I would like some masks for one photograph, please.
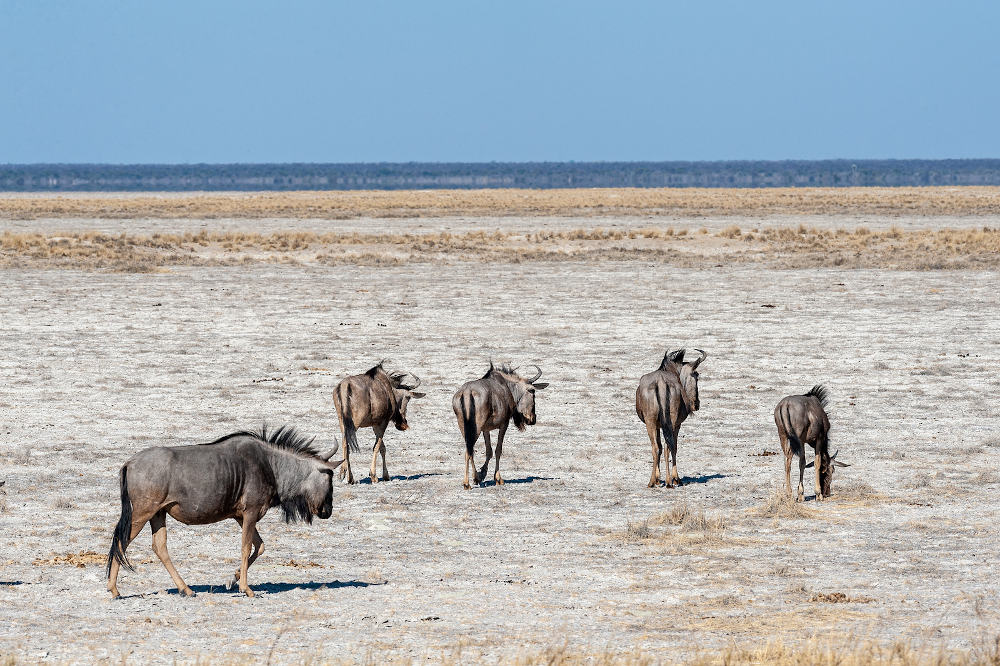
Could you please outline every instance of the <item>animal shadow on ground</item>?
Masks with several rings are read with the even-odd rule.
[[[390,476],[390,481],[408,481],[417,480],[426,477],[440,476],[444,473],[439,472],[435,473],[428,473],[416,474],[408,476],[398,475]],[[371,479],[369,478],[357,479],[357,484],[367,484],[371,485]],[[384,481],[380,481],[380,483],[384,483]]]
[[[9,586],[14,586],[23,585],[25,582],[18,580],[16,581],[0,581],[0,587]]]
[[[325,588],[330,589],[358,587],[366,587],[385,583],[369,583],[361,581],[343,581],[335,580],[328,582],[273,583],[250,584],[253,591],[257,593],[273,594],[297,590],[313,591]],[[244,594],[235,587],[229,590],[225,584],[218,585],[190,585],[191,589],[197,594],[221,594],[240,595]],[[165,591],[171,595],[178,595],[178,590],[174,587]],[[121,598],[131,598],[143,596],[139,594]]]
[[[684,484],[689,484],[693,483],[698,484],[703,484],[713,480],[724,478],[730,475],[716,473],[715,474],[687,477],[682,477],[681,481]]]
[[[532,483],[536,481],[540,481],[553,480],[554,477],[527,476],[527,477],[516,479],[504,478],[504,484],[521,484]],[[495,480],[489,480],[480,485],[484,487],[489,487],[498,485]]]

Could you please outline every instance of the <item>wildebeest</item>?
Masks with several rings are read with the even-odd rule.
[[[646,426],[652,448],[653,466],[648,487],[654,487],[659,481],[659,461],[663,450],[661,436],[666,440],[668,449],[665,459],[665,486],[684,485],[677,471],[677,438],[680,426],[688,416],[700,408],[697,367],[707,358],[707,353],[696,348],[700,358],[689,362],[684,361],[685,349],[665,353],[659,370],[641,376],[636,392],[636,412],[639,418]]]
[[[470,489],[468,474],[470,463],[473,469],[474,481],[477,485],[484,482],[490,459],[493,455],[489,432],[498,430],[494,479],[499,486],[504,483],[499,471],[499,466],[505,434],[511,419],[519,430],[524,431],[526,425],[536,424],[535,401],[535,391],[545,389],[549,384],[537,382],[543,371],[537,366],[532,366],[536,371],[533,377],[526,379],[518,375],[515,369],[508,365],[494,366],[491,361],[488,372],[480,379],[464,383],[453,398],[453,408],[466,446],[464,488]],[[481,432],[486,445],[486,458],[481,470],[476,470],[474,459],[474,446]]]
[[[146,523],[150,523],[153,539],[152,548],[167,570],[181,595],[194,596],[173,565],[166,549],[166,515],[186,524],[209,524],[233,517],[242,527],[241,564],[229,586],[238,581],[240,591],[252,597],[254,593],[247,584],[247,570],[263,551],[263,542],[255,526],[270,508],[281,506],[286,522],[304,521],[310,524],[314,515],[326,520],[332,514],[332,476],[339,463],[329,463],[336,450],[320,453],[312,445],[312,440],[300,435],[291,427],[283,426],[272,432],[263,427],[260,432],[240,431],[201,445],[147,448],[129,459],[120,471],[122,513],[114,531],[107,562],[108,588],[114,598],[118,598],[117,578],[121,564],[134,571],[124,552]]]
[[[833,473],[836,466],[845,467],[850,465],[836,460],[837,453],[829,455],[828,448],[830,423],[825,410],[828,395],[824,386],[816,385],[807,394],[784,397],[774,409],[774,417],[785,458],[786,489],[791,493],[790,472],[793,454],[799,456],[799,466],[800,476],[797,491],[797,501],[804,501],[803,477],[805,468],[815,466],[816,473],[815,484],[817,501],[831,496]],[[806,465],[804,444],[808,444],[815,449],[815,459]]]
[[[386,465],[386,451],[383,436],[391,420],[397,430],[404,431],[409,428],[406,417],[406,410],[410,398],[423,398],[425,393],[414,391],[420,384],[420,379],[411,373],[399,372],[388,373],[383,367],[385,361],[381,361],[365,373],[348,377],[339,382],[333,392],[334,403],[345,443],[344,464],[340,471],[341,480],[346,474],[348,483],[355,483],[349,460],[350,453],[359,451],[356,433],[358,428],[371,427],[375,435],[370,472],[371,483],[377,483],[376,466],[378,454],[382,455],[382,480],[386,481],[390,479]],[[409,385],[403,381],[408,376],[416,380]]]

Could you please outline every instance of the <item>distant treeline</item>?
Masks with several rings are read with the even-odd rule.
[[[1000,159],[969,160],[838,160],[798,161],[474,163],[280,164],[109,165],[85,164],[0,165],[0,191],[92,191],[313,190],[491,188],[696,187],[804,187],[883,186],[1000,185]]]

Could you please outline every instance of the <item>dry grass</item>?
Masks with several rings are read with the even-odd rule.
[[[649,519],[653,525],[671,525],[678,526],[687,531],[710,532],[725,529],[726,525],[725,518],[719,515],[713,516],[706,514],[704,510],[693,510],[685,501],[675,505],[668,511],[656,514]]]
[[[643,260],[689,267],[702,267],[720,264],[760,264],[783,268],[823,267],[913,269],[1000,269],[1000,228],[901,231],[897,229],[873,232],[861,227],[854,230],[837,229],[770,227],[744,233],[734,225],[716,234],[681,235],[666,227],[627,230],[579,229],[530,233],[501,232],[357,233],[320,233],[305,231],[286,231],[267,234],[242,232],[155,233],[150,235],[85,232],[54,234],[4,232],[0,237],[0,267],[108,269],[125,272],[153,272],[172,266],[226,265],[231,266],[265,263],[384,265],[427,262],[478,261],[517,263],[526,261]]]
[[[38,559],[32,562],[34,566],[68,565],[83,568],[87,565],[95,564],[104,565],[107,559],[107,555],[102,555],[93,551],[86,551],[77,553],[69,553],[61,555],[54,555],[47,559]]]
[[[767,518],[780,518],[803,519],[816,517],[816,511],[802,503],[795,501],[794,493],[790,493],[782,486],[776,486],[763,504],[751,511],[752,515]]]
[[[905,188],[634,189],[630,188],[535,190],[500,189],[474,190],[215,193],[196,193],[166,196],[153,194],[110,196],[105,194],[0,198],[0,219],[81,218],[287,218],[346,219],[365,217],[558,216],[646,215],[675,217],[795,215],[964,216],[995,216],[1000,214],[1000,187],[923,187]]]

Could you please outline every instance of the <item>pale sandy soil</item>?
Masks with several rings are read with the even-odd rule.
[[[0,652],[22,660],[171,662],[213,657],[297,662],[307,659],[499,659],[558,647],[617,654],[642,650],[666,662],[735,645],[804,639],[914,641],[966,650],[1000,630],[997,535],[1000,482],[998,273],[994,271],[784,270],[738,265],[692,269],[636,260],[328,266],[171,267],[167,272],[144,274],[4,269],[0,358],[0,509]],[[423,377],[427,398],[411,404],[410,432],[387,435],[391,483],[337,487],[335,516],[311,525],[285,526],[273,511],[260,527],[268,550],[250,571],[255,600],[223,590],[239,555],[236,524],[196,527],[168,523],[171,555],[198,598],[179,598],[143,533],[129,551],[140,570],[121,576],[122,601],[108,599],[102,562],[119,509],[117,467],[148,445],[199,443],[240,428],[288,421],[328,442],[336,432],[330,392],[339,377],[363,370],[383,356]],[[462,450],[449,398],[460,383],[484,373],[490,357],[541,365],[551,386],[538,395],[539,425],[509,435],[502,464],[508,484],[462,490]],[[852,466],[838,471],[832,502],[816,503],[807,477],[807,518],[776,517],[760,511],[783,479],[781,457],[753,455],[779,449],[771,412],[778,399],[822,382],[830,388],[833,445]],[[637,377],[656,367],[665,348],[703,347],[710,353],[701,373],[702,409],[681,428],[679,464],[687,486],[647,490],[651,450],[633,408]],[[407,231],[422,224],[532,228],[556,223],[545,219],[392,220]],[[122,229],[123,221],[61,219],[2,226],[23,230]],[[272,221],[138,221],[126,228],[184,230],[188,224],[259,229]],[[661,516],[683,505],[726,524],[707,531],[672,525]],[[278,228],[383,228],[381,221],[281,222]],[[589,226],[643,225],[642,220],[589,219]],[[810,600],[840,592],[849,602]],[[53,559],[73,554],[82,568]],[[903,228],[923,220],[894,219]]]

